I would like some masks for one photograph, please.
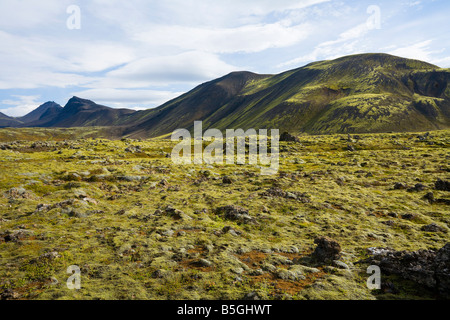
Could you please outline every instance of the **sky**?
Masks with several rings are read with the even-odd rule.
[[[303,66],[314,61],[332,59],[351,54],[381,52],[425,61],[450,69],[450,0],[404,0],[354,1],[348,0],[158,0],[0,0],[0,112],[15,117],[23,116],[47,101],[54,101],[64,106],[73,95],[115,108],[128,108],[138,110],[153,108],[192,89],[198,85],[235,71],[250,71],[262,74],[274,74]]]

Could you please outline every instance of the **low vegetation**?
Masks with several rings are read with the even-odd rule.
[[[437,292],[396,275],[382,275],[382,290],[369,290],[366,285],[368,264],[360,263],[369,256],[368,248],[387,247],[398,250],[440,249],[449,241],[450,199],[444,183],[449,179],[450,130],[420,133],[300,136],[298,142],[280,142],[280,170],[276,176],[261,176],[259,167],[247,165],[173,165],[169,155],[175,143],[165,139],[135,140],[94,138],[101,128],[69,129],[0,129],[0,267],[0,297],[6,299],[241,299],[245,297],[274,299],[435,299]],[[323,235],[336,241],[342,250],[339,260],[321,264],[314,259],[315,240]],[[69,290],[65,284],[69,276],[66,271],[70,265],[79,265],[81,272],[81,290]]]

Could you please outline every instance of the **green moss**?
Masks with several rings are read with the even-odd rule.
[[[449,131],[433,131],[426,142],[417,139],[424,133],[362,134],[351,136],[356,152],[347,151],[348,135],[301,136],[301,144],[283,142],[280,173],[272,177],[259,176],[259,169],[251,166],[215,165],[211,167],[198,165],[176,166],[160,150],[171,150],[174,144],[170,140],[120,141],[94,139],[69,141],[67,146],[56,144],[62,155],[52,150],[28,150],[29,141],[19,142],[17,152],[0,150],[2,173],[0,177],[0,231],[26,230],[33,233],[20,241],[0,242],[0,291],[12,287],[23,299],[241,299],[246,293],[254,291],[269,299],[278,298],[289,291],[289,297],[296,299],[372,299],[435,298],[432,294],[409,282],[398,286],[405,288],[400,294],[372,292],[365,287],[365,274],[353,264],[366,256],[366,248],[388,246],[398,250],[412,250],[442,247],[448,240],[448,233],[422,231],[421,226],[434,222],[443,226],[448,225],[450,218],[446,206],[441,203],[430,203],[422,197],[432,191],[437,199],[446,198],[445,192],[433,190],[435,180],[446,177],[445,150],[450,147]],[[268,271],[258,278],[250,272],[260,267],[257,260],[244,261],[239,252],[252,252],[255,256],[284,254],[309,267],[315,266],[306,258],[314,249],[314,238],[325,235],[337,239],[345,253],[343,261],[353,266],[350,271],[328,268],[321,276],[302,283],[283,282]],[[244,207],[259,224],[254,225],[228,220],[215,214],[215,208],[230,204]],[[64,285],[69,275],[65,272],[70,265],[79,265],[82,271],[82,290],[69,291]],[[275,186],[289,192],[307,193],[308,202],[275,196],[265,197],[260,194]],[[139,157],[123,151],[129,143],[139,144],[152,158]],[[425,191],[392,190],[396,181],[412,186],[419,182],[425,185]],[[57,251],[62,257],[50,262],[30,262],[46,252]],[[31,193],[31,197],[10,197],[6,191],[21,186]],[[178,220],[164,211],[169,205],[191,217]],[[194,262],[206,258],[212,265],[207,268],[198,267]],[[232,176],[234,183],[224,186],[221,177],[225,175]],[[144,176],[141,180],[123,181],[120,176]],[[88,158],[71,158],[75,151],[71,146]],[[407,213],[416,213],[415,218],[409,221],[401,217]],[[168,273],[159,278],[153,273],[161,269]],[[52,285],[48,280],[53,277],[59,280],[59,285]],[[72,173],[77,173],[76,179],[62,179]],[[383,100],[379,95],[367,97],[360,98]],[[300,253],[287,253],[293,245]],[[361,112],[371,112],[369,107],[361,106]],[[102,179],[106,169],[111,179]],[[225,231],[232,227],[236,233]],[[168,185],[158,184],[164,179]]]

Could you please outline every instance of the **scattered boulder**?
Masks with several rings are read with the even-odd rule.
[[[229,226],[225,226],[222,230],[222,234],[224,234],[228,233],[234,236],[238,236],[242,235],[242,232],[233,228]]]
[[[450,181],[446,181],[439,179],[435,182],[435,188],[436,190],[445,191],[450,191]]]
[[[136,146],[130,145],[132,146],[128,146],[124,151],[130,153],[142,153],[142,150],[140,146]]]
[[[423,135],[418,135],[417,138],[419,141],[427,141],[430,136],[430,133],[428,132]]]
[[[410,188],[406,191],[411,192],[420,192],[425,190],[426,186],[420,183],[418,183],[413,187]]]
[[[243,268],[239,267],[234,267],[236,268],[232,268],[231,271],[232,272],[236,274],[241,275],[243,273],[244,273],[245,270]]]
[[[165,213],[173,218],[177,220],[192,220],[192,218],[188,215],[186,214],[182,211],[174,208],[170,206],[167,206],[165,210]]]
[[[433,192],[429,192],[423,197],[423,199],[427,200],[431,203],[435,202],[435,198]]]
[[[243,298],[243,300],[261,300],[261,297],[257,294],[259,293],[253,292],[249,292],[251,293],[247,293]]]
[[[87,212],[83,212],[76,208],[70,207],[66,208],[63,208],[61,211],[62,214],[67,214],[69,217],[84,218],[88,217],[89,214]]]
[[[407,189],[407,185],[405,183],[397,182],[394,186],[394,190],[402,190]]]
[[[321,263],[330,263],[334,261],[339,259],[340,257],[341,248],[338,242],[330,238],[322,236],[315,239],[314,243],[318,245],[312,255],[313,259]]]
[[[225,175],[222,179],[222,183],[225,184],[232,184],[233,182],[233,181],[230,177],[226,176]]]
[[[303,203],[309,203],[311,202],[310,197],[308,194],[295,191],[286,192],[280,188],[276,187],[272,187],[264,192],[260,193],[261,196],[270,198],[274,197],[278,197],[295,200],[299,201]]]
[[[233,205],[229,205],[227,206],[220,207],[216,209],[216,214],[221,215],[226,219],[229,220],[240,222],[246,224],[257,224],[257,222],[255,218],[249,215],[249,211],[241,207]]]
[[[214,264],[208,260],[204,259],[200,259],[198,260],[193,262],[192,264],[197,266],[199,267],[208,268],[212,266]]]
[[[61,256],[58,252],[54,251],[52,252],[50,252],[42,254],[42,255],[37,258],[30,261],[30,263],[38,263],[49,262],[59,258],[61,258]]]
[[[280,136],[280,140],[278,141],[285,142],[300,142],[300,141],[297,137],[292,135],[287,132],[283,132]]]
[[[283,198],[287,196],[287,193],[283,190],[281,188],[273,187],[269,189],[262,193],[261,192],[261,196],[270,197],[283,197]]]
[[[275,272],[275,274],[278,279],[285,280],[289,280],[294,281],[303,280],[306,278],[305,277],[301,272],[297,272],[280,268]]]
[[[412,220],[417,217],[416,216],[416,215],[411,213],[405,213],[407,214],[402,214],[401,217],[403,219],[408,220]]]
[[[350,267],[345,263],[339,260],[334,260],[333,263],[334,266],[340,269],[349,270],[350,270]]]
[[[159,186],[165,188],[163,187],[168,187],[169,185],[168,181],[166,179],[162,179],[158,184]]]
[[[167,230],[163,231],[162,230],[161,235],[168,237],[172,237],[173,236],[175,232],[173,230],[169,229]]]
[[[398,218],[398,214],[394,212],[389,212],[388,215],[389,217]]]
[[[165,278],[168,274],[169,272],[165,270],[159,269],[155,271],[151,274],[152,279],[153,278],[161,278],[159,279]]]
[[[3,241],[8,242],[17,242],[23,240],[27,240],[35,236],[33,231],[20,229],[21,230],[6,230],[6,232],[0,233],[0,240],[3,239]]]
[[[433,223],[426,225],[421,228],[422,231],[429,232],[440,232],[447,233],[447,229],[436,224],[436,223]]]
[[[4,193],[4,196],[9,199],[31,199],[34,197],[33,194],[22,187],[14,187]]]
[[[20,293],[17,292],[10,288],[6,288],[8,289],[4,289],[3,292],[0,292],[0,300],[15,300],[20,298],[21,297]]]
[[[117,179],[122,181],[131,182],[136,181],[140,181],[144,178],[141,176],[136,176],[127,175],[123,176],[118,176]]]

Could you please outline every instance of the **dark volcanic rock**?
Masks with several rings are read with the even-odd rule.
[[[437,252],[434,263],[435,271],[435,276],[437,284],[437,289],[445,298],[450,298],[450,243],[448,243]]]
[[[233,181],[230,177],[226,176],[225,175],[222,179],[222,183],[225,184],[232,184],[233,182]]]
[[[450,191],[450,181],[446,181],[439,179],[435,182],[435,187],[437,190],[446,191]]]
[[[420,183],[416,184],[415,185],[415,186],[408,189],[408,192],[420,192],[425,190],[426,188],[426,186]]]
[[[397,182],[394,186],[394,190],[402,190],[407,189],[407,185],[403,183],[398,182],[398,184]]]
[[[431,203],[432,203],[436,200],[435,199],[433,192],[430,192],[426,194],[423,198],[423,199],[427,200]]]
[[[28,191],[21,187],[16,188],[14,187],[4,193],[5,194],[3,195],[9,199],[31,199],[34,197],[32,193],[29,191]]]
[[[447,230],[443,227],[440,226],[435,223],[431,223],[431,224],[423,226],[421,229],[422,231],[431,232],[442,232],[447,233]]]
[[[176,209],[169,205],[169,206],[166,207],[165,212],[167,215],[177,220],[192,220],[192,218],[188,215],[183,212],[183,211]]]
[[[298,138],[292,135],[287,132],[285,132],[280,135],[280,141],[285,142],[300,142]]]
[[[350,144],[347,145],[347,150],[353,152],[357,150]]]
[[[295,191],[287,192],[277,187],[272,187],[264,192],[260,193],[261,196],[270,198],[275,197],[279,197],[289,199],[293,199],[304,203],[308,203],[311,202],[310,196],[308,194]]]
[[[408,251],[396,251],[388,248],[371,250],[372,257],[363,261],[374,265],[378,265],[382,272],[389,274],[395,274],[399,275],[405,279],[408,279],[432,289],[436,289],[443,298],[450,298],[450,243],[447,243],[444,247],[437,251],[431,250],[420,250],[412,252]]]
[[[26,240],[34,237],[34,232],[29,230],[24,230],[20,229],[22,230],[7,230],[6,232],[0,233],[0,239],[4,239],[1,241],[10,242],[17,242],[21,240]]]
[[[319,237],[314,240],[314,243],[318,245],[312,255],[315,260],[322,263],[329,263],[334,260],[338,260],[340,257],[341,248],[338,242],[334,240],[327,237]]]
[[[249,215],[249,211],[241,207],[232,205],[228,205],[228,206],[221,207],[216,209],[216,214],[223,215],[225,219],[235,221],[241,222],[247,224],[257,224],[257,222],[255,218]]]

